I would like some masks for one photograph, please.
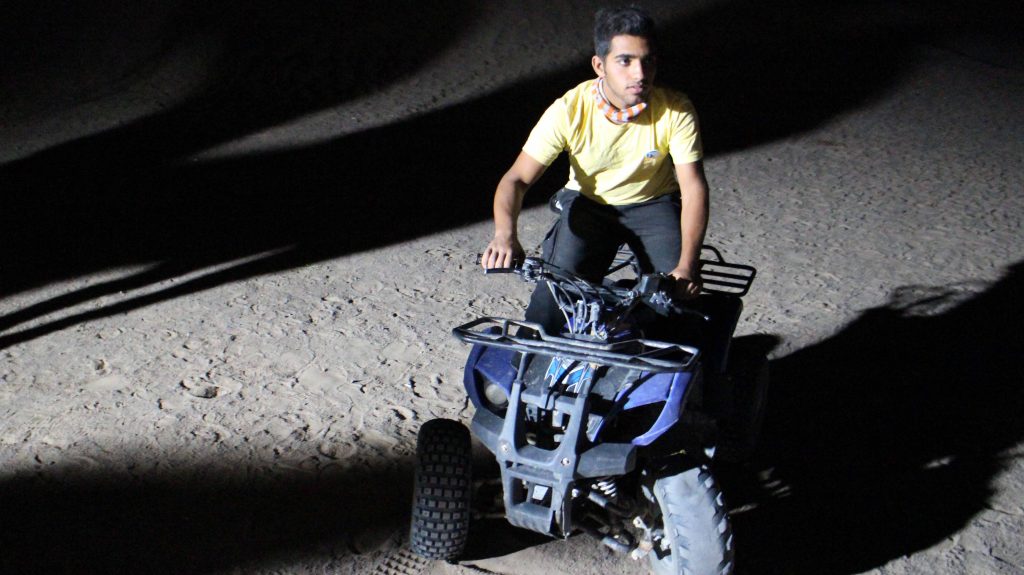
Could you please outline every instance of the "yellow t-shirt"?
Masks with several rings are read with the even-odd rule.
[[[565,187],[578,191],[599,203],[621,205],[645,201],[678,190],[673,164],[691,163],[702,159],[702,147],[696,114],[693,105],[684,94],[654,87],[648,102],[648,107],[634,121],[624,124],[615,124],[606,118],[595,102],[591,89],[596,78],[582,83],[551,104],[531,133],[522,150],[543,165],[550,165],[563,150],[569,152],[570,166],[569,180]],[[665,161],[671,155],[672,162]]]

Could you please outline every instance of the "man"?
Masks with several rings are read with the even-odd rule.
[[[544,260],[594,281],[599,280],[611,263],[620,244],[629,243],[645,272],[668,273],[677,279],[677,296],[692,298],[700,292],[698,260],[708,221],[708,191],[702,163],[702,148],[695,110],[685,95],[653,86],[657,46],[653,21],[644,11],[633,7],[599,11],[595,17],[593,69],[598,76],[570,90],[547,109],[531,133],[516,161],[498,184],[494,200],[495,235],[484,252],[481,263],[484,268],[507,267],[525,255],[517,236],[517,222],[524,195],[563,150],[569,153],[571,178],[560,195],[562,212],[544,242]],[[565,321],[545,286],[537,286],[526,312],[526,320],[540,323],[550,333],[557,333]]]

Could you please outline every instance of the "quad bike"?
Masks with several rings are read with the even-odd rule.
[[[704,247],[702,263],[703,293],[683,307],[670,298],[672,277],[657,274],[591,283],[532,257],[513,269],[499,269],[549,288],[567,319],[562,334],[549,334],[537,323],[485,316],[453,329],[456,338],[473,345],[464,372],[464,387],[476,409],[471,426],[473,435],[494,455],[500,469],[501,497],[506,518],[512,525],[562,539],[579,532],[590,533],[612,549],[638,559],[647,557],[655,574],[730,573],[734,567],[732,531],[723,498],[712,475],[713,463],[722,459],[739,460],[751,454],[760,426],[767,382],[767,363],[763,355],[749,359],[729,352],[745,295],[756,273],[753,267],[726,263],[717,249]],[[438,418],[422,425],[418,437],[411,537],[412,551],[428,559],[456,560],[465,549],[469,532],[474,489],[469,431],[459,422]],[[635,259],[622,251],[611,271],[637,267]]]

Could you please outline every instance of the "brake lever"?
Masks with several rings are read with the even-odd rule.
[[[707,322],[711,320],[710,316],[709,316],[691,308],[672,302],[671,307],[672,312],[677,314],[693,316]]]
[[[698,311],[680,304],[671,295],[673,287],[677,280],[668,274],[651,274],[642,277],[637,290],[640,295],[649,294],[648,300],[655,311],[662,315],[666,315],[670,312],[674,314],[695,316],[705,321],[710,321],[710,317]]]

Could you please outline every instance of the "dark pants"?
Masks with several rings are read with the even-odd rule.
[[[681,246],[679,194],[667,194],[645,202],[621,206],[602,205],[588,199],[577,192],[562,190],[559,194],[562,207],[560,216],[548,233],[543,244],[543,260],[594,282],[600,281],[613,261],[620,244],[628,244],[638,259],[641,269],[645,273],[659,272],[666,273],[674,269],[678,263]],[[533,293],[525,315],[526,320],[541,324],[549,334],[559,334],[566,321],[545,284],[539,283]]]

